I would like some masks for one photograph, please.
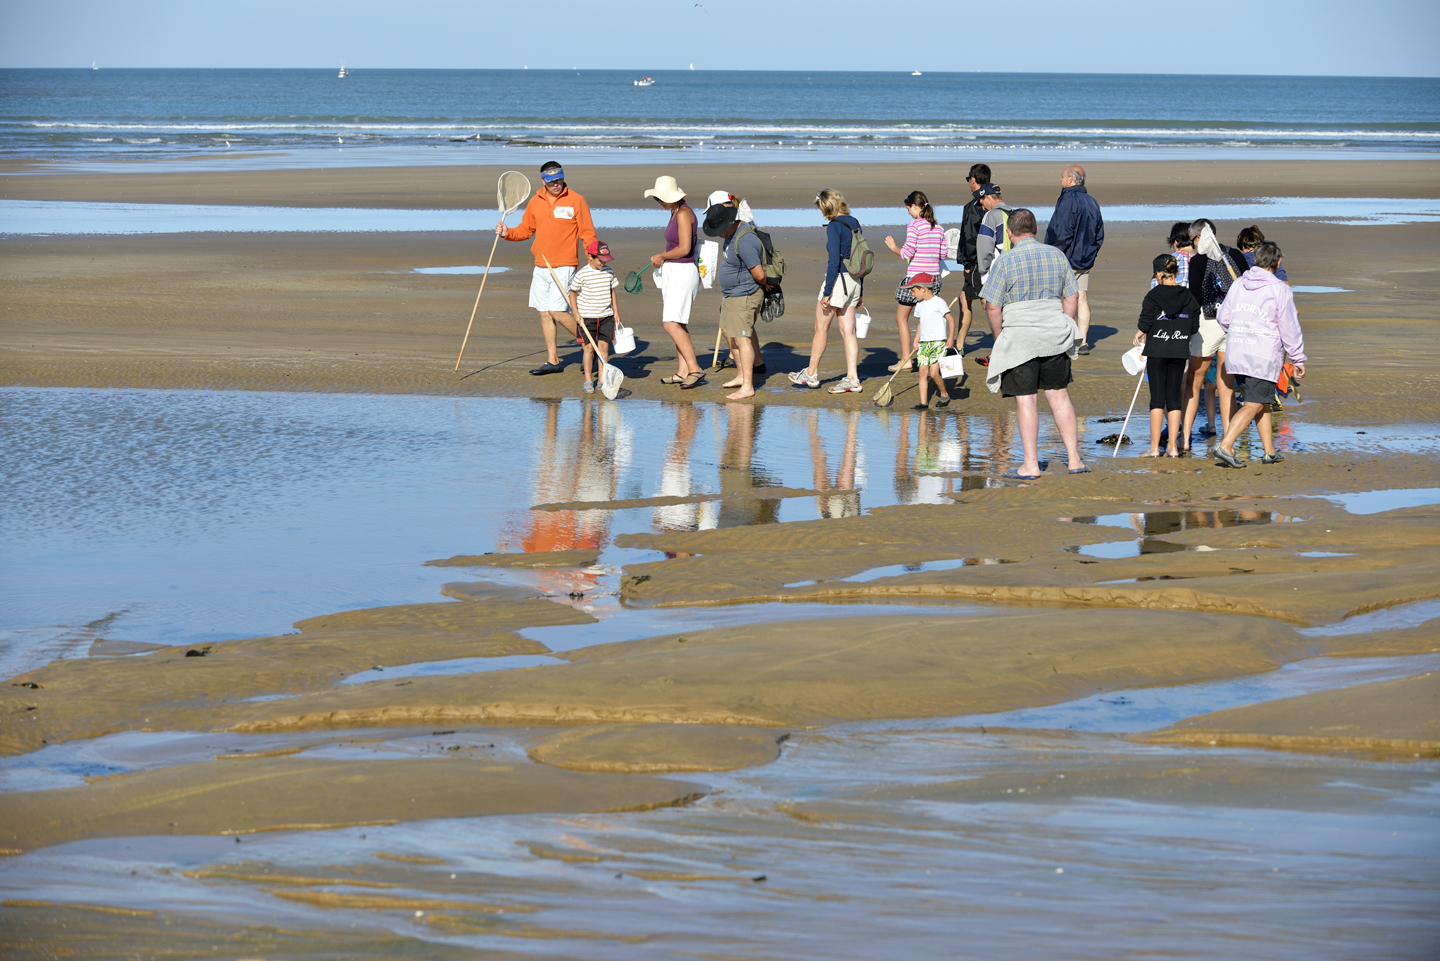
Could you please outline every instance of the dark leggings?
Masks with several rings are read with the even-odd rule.
[[[1160,409],[1167,412],[1182,410],[1183,383],[1187,362],[1186,358],[1147,357],[1147,375],[1150,391],[1150,409]]]

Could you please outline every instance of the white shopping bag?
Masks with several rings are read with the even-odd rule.
[[[720,244],[714,241],[706,241],[701,244],[698,267],[702,284],[705,289],[710,289],[714,283],[715,273],[718,266]]]

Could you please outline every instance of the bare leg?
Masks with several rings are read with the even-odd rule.
[[[593,348],[587,343],[583,349],[583,358],[582,367],[585,381],[591,382],[595,379],[592,375],[592,360],[594,353]]]
[[[944,397],[949,396],[944,380],[940,373],[940,368],[938,364],[929,365],[930,376],[936,386],[937,396]]]
[[[1183,399],[1184,409],[1182,429],[1183,439],[1180,449],[1187,452],[1190,448],[1190,439],[1197,413],[1200,398],[1204,384],[1204,377],[1211,361],[1207,358],[1191,355],[1184,380],[1184,388]]]
[[[664,322],[662,326],[675,344],[677,351],[678,374],[683,377],[690,373],[698,373],[701,369],[698,363],[687,325],[674,322]]]
[[[1081,289],[1078,293],[1078,301],[1076,321],[1080,332],[1080,339],[1083,344],[1088,344],[1088,333],[1091,317],[1088,305],[1088,292]]]
[[[919,400],[921,405],[928,405],[929,365],[922,365],[919,371],[918,384]]]
[[[753,369],[755,350],[752,339],[753,335],[736,339],[739,349],[737,364],[741,377],[741,383],[738,390],[725,396],[727,400],[740,400],[753,397],[755,393],[753,386]]]
[[[858,383],[858,340],[856,336],[855,321],[856,306],[852,305],[844,310],[839,316],[839,326],[846,359],[847,375],[849,379]]]
[[[896,316],[900,345],[900,361],[896,364],[903,363],[905,358],[909,356],[912,347],[908,320],[913,308],[899,303]]]
[[[966,342],[973,320],[973,316],[968,294],[962,291],[960,298],[962,313],[958,330],[956,344],[962,356],[966,353]]]
[[[564,311],[540,311],[540,323],[547,353],[547,359],[549,363],[559,365],[559,360],[557,346],[557,337],[555,326],[557,322],[567,330],[572,336],[577,334],[578,330],[571,315]]]
[[[1220,414],[1221,422],[1226,428],[1227,436],[1229,423],[1233,409],[1234,379],[1224,368],[1225,352],[1221,351],[1216,354],[1217,372],[1216,382],[1220,401]]]
[[[737,372],[733,378],[722,384],[722,388],[735,388],[740,386],[743,382],[743,378],[739,371],[740,346],[739,346],[740,338],[730,337],[727,336],[730,354],[730,359],[735,365]]]
[[[1038,396],[1034,395],[1016,396],[1018,424],[1025,458],[1017,473],[1027,476],[1037,476],[1041,473],[1038,462]]]
[[[1150,411],[1150,447],[1147,453],[1141,456],[1152,457],[1159,456],[1160,435],[1164,421],[1164,410],[1153,407]],[[1173,435],[1171,441],[1172,445],[1174,441]]]
[[[1085,466],[1079,450],[1077,418],[1067,389],[1046,391],[1047,402],[1053,418],[1061,434],[1068,456],[1068,467],[1072,470]]]
[[[1272,425],[1272,415],[1268,406],[1262,406],[1262,412],[1256,421],[1265,454],[1273,457],[1275,453]]]
[[[828,334],[830,323],[835,314],[833,310],[826,310],[821,302],[817,300],[814,331],[807,370],[818,377],[818,366],[828,346]]]
[[[1251,423],[1265,408],[1265,404],[1255,403],[1245,403],[1228,421],[1224,435],[1219,445],[1226,453],[1233,455],[1235,442]]]

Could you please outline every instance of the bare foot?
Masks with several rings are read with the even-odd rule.
[[[1144,457],[1156,457],[1160,456],[1158,449],[1153,449],[1139,455],[1137,456]]]
[[[756,395],[753,388],[748,390],[742,389],[730,394],[726,395],[726,400],[741,400],[750,398]],[[736,386],[731,384],[727,384],[724,387]]]
[[[725,389],[731,389],[741,387],[743,383],[742,379],[736,378],[728,382],[722,384],[721,387]]]

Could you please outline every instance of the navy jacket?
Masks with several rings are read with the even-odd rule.
[[[1104,242],[1104,227],[1099,205],[1087,192],[1083,184],[1062,189],[1053,214],[1048,225],[1044,243],[1059,249],[1065,254],[1072,268],[1078,271],[1091,269]]]
[[[826,233],[827,267],[822,296],[831,296],[839,273],[844,267],[842,261],[852,255],[852,231],[862,228],[857,219],[847,213],[836,217],[827,224]]]

